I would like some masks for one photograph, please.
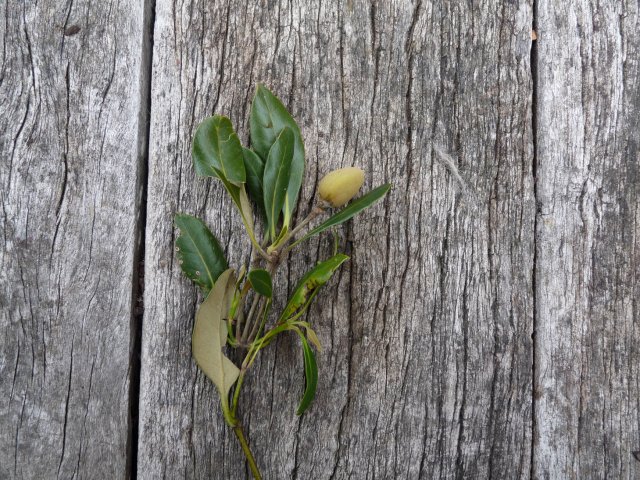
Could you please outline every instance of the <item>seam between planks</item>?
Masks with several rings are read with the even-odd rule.
[[[534,204],[535,205],[533,231],[534,229],[533,243],[532,289],[533,293],[532,332],[532,349],[531,412],[531,436],[530,479],[535,479],[535,452],[537,436],[536,401],[538,388],[537,373],[538,338],[536,334],[538,309],[537,267],[538,255],[538,220],[540,208],[538,203],[537,150],[537,136],[538,131],[537,118],[538,82],[537,76],[538,58],[537,38],[538,0],[533,0],[532,7],[532,39],[530,65],[532,81],[532,104],[531,108],[532,118],[532,144],[533,149],[532,168]]]
[[[138,119],[138,155],[137,174],[138,180],[136,196],[137,206],[136,249],[133,260],[131,324],[130,325],[130,358],[129,362],[130,376],[128,407],[128,418],[126,478],[137,479],[139,415],[142,327],[144,308],[145,269],[144,264],[146,237],[147,197],[149,153],[153,45],[156,0],[144,0],[143,21],[143,37],[141,54],[140,107]]]

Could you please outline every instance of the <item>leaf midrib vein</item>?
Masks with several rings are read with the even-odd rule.
[[[189,231],[185,231],[186,236],[187,235],[194,246],[196,251],[198,255],[201,259],[209,277],[210,281],[210,288],[213,288],[213,276],[205,259],[200,252],[200,250],[194,239],[194,238],[190,233]]]
[[[279,185],[281,172],[283,168],[283,162],[280,162],[277,172],[276,180],[272,196],[271,210],[272,210],[271,214],[272,222],[275,218],[275,200]],[[286,145],[283,149],[283,153],[287,154],[286,153]],[[275,231],[275,224],[273,224],[273,228]],[[283,155],[282,158],[286,158],[286,155]],[[286,194],[286,188],[285,190],[285,196]],[[287,186],[288,188],[288,183]]]

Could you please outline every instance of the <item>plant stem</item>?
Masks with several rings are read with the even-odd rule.
[[[227,401],[223,402],[223,409],[227,422],[233,429],[243,450],[254,479],[262,480],[262,477],[250,448],[245,437],[242,427],[236,416],[240,394],[246,372],[253,362],[260,349],[270,342],[272,337],[287,327],[279,325],[276,329],[271,329],[260,341],[250,346],[242,365],[234,391],[230,409]],[[236,340],[241,345],[260,331],[260,327],[267,318],[263,318],[263,309],[268,308],[266,300],[261,303],[262,297],[256,292],[248,313],[244,319],[240,311],[236,325]],[[301,223],[283,238],[272,252],[266,253],[251,234],[252,242],[258,255],[267,261],[267,270],[270,275],[274,274],[281,260],[280,256],[286,245],[291,238],[318,216],[324,213],[326,209],[321,205],[317,205]],[[258,258],[253,258],[251,264],[255,267],[259,262]],[[243,319],[245,328],[240,329]]]
[[[236,329],[235,336],[236,342],[240,342],[241,340],[241,335],[242,331],[241,326],[244,319],[244,315],[243,304],[239,305],[239,310],[238,315],[236,321]]]
[[[252,322],[258,321],[255,317],[255,311],[261,298],[261,296],[256,292],[251,306],[248,314],[246,320],[244,328],[242,335],[241,342],[245,342],[247,339],[249,333],[252,326]]]
[[[233,411],[229,407],[228,400],[226,397],[222,397],[221,401],[221,405],[226,423],[232,428],[238,439],[251,470],[254,479],[261,480],[262,477],[256,463],[255,457],[253,455],[245,437],[240,423],[235,414],[235,406]],[[235,394],[234,399],[237,403],[237,397]],[[240,392],[238,388],[236,392]]]
[[[261,480],[262,478],[261,474],[258,468],[257,464],[245,437],[240,423],[237,423],[233,428],[234,432],[236,435],[244,453],[248,463],[253,476],[257,480]]]
[[[300,231],[317,217],[326,212],[325,207],[321,204],[317,204],[312,210],[307,216],[307,217],[300,222],[293,230],[289,232],[286,236],[280,243],[279,247],[282,248],[286,246],[290,239],[291,239]]]
[[[235,419],[239,400],[239,396],[243,382],[246,371],[243,365],[240,372],[234,391],[234,395],[232,401],[231,414]]]
[[[267,307],[267,302],[263,302],[256,316],[256,319],[247,340],[250,342],[254,341],[256,335],[260,330],[266,320],[266,314],[265,310]]]

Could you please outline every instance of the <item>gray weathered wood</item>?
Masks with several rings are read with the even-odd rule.
[[[308,166],[299,214],[308,212],[319,177],[333,168],[355,164],[366,169],[366,188],[391,180],[396,188],[383,203],[340,230],[351,260],[324,291],[310,316],[326,348],[319,357],[320,380],[316,402],[301,419],[293,414],[303,385],[299,347],[295,338],[284,338],[264,353],[249,376],[241,403],[241,415],[265,478],[527,478],[531,470],[534,205],[530,56],[532,12],[531,1],[495,2],[256,2],[156,1],[153,73],[140,412],[139,474],[141,478],[237,478],[244,462],[234,436],[224,425],[214,389],[190,359],[190,336],[194,312],[200,299],[194,287],[182,276],[174,255],[172,216],[178,210],[204,217],[222,241],[234,266],[246,258],[248,247],[237,215],[218,182],[197,179],[191,165],[190,140],[199,120],[215,112],[229,115],[246,142],[250,101],[256,82],[264,82],[282,96],[299,122],[306,142]],[[277,281],[280,291],[290,289],[306,268],[330,252],[330,241],[312,241],[292,257]],[[456,154],[451,162],[435,155],[435,146]]]
[[[0,196],[3,210],[0,219],[0,331],[0,478],[48,479],[53,478],[124,478],[127,474],[126,462],[130,373],[129,358],[134,254],[140,192],[139,169],[139,116],[144,96],[142,60],[143,24],[142,2],[91,2],[84,0],[65,2],[8,0],[0,4],[0,40],[2,55],[0,71]]]
[[[605,2],[586,0],[558,1],[538,0],[538,53],[537,164],[539,213],[537,223],[536,302],[536,441],[534,471],[536,478],[604,478],[637,479],[640,475],[640,464],[631,454],[640,449],[640,313],[637,306],[640,295],[640,218],[639,214],[640,124],[640,15],[638,2],[624,0]]]
[[[0,5],[2,58],[0,70],[0,198],[2,204],[0,266],[0,478],[122,478],[136,471],[141,478],[240,478],[248,476],[236,439],[223,422],[214,388],[195,367],[190,352],[193,315],[201,298],[175,262],[173,215],[177,210],[203,216],[221,240],[233,266],[247,260],[249,249],[239,218],[218,182],[197,179],[191,164],[190,141],[198,121],[214,112],[229,115],[246,143],[251,95],[257,82],[264,82],[282,97],[300,123],[306,143],[308,164],[299,217],[311,209],[318,179],[333,168],[356,164],[366,170],[366,189],[390,180],[396,187],[385,201],[339,230],[343,248],[352,258],[323,292],[309,316],[323,342],[317,400],[301,419],[294,414],[304,381],[298,340],[284,336],[260,357],[245,385],[239,411],[265,478],[638,478],[640,466],[631,453],[640,450],[639,214],[640,6],[631,0],[536,1],[537,47],[531,58],[533,0],[463,2],[265,1],[257,2],[157,1],[155,31],[146,236],[145,308],[140,399],[138,465],[131,465],[129,403],[136,404],[135,321],[132,314],[138,227],[142,204],[148,85],[145,41],[152,2],[8,2]],[[332,250],[325,236],[305,244],[278,273],[277,291],[290,290],[305,270]]]

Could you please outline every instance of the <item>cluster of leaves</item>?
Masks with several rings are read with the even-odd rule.
[[[297,239],[296,234],[327,209],[321,202],[307,218],[294,228],[292,220],[303,178],[305,163],[304,146],[299,127],[278,98],[263,86],[258,86],[252,105],[250,119],[251,148],[244,147],[228,118],[218,115],[205,119],[197,128],[192,149],[194,166],[198,176],[219,178],[237,208],[253,247],[252,260],[249,269],[243,266],[237,272],[230,268],[218,240],[201,220],[185,214],[176,214],[175,221],[180,233],[175,244],[180,265],[187,277],[200,287],[206,298],[197,311],[192,340],[192,351],[197,364],[218,389],[225,419],[234,429],[239,425],[236,415],[239,394],[245,372],[254,362],[259,351],[281,333],[292,330],[300,337],[303,352],[306,387],[296,413],[302,414],[312,402],[317,387],[318,371],[314,350],[322,347],[310,324],[302,319],[320,289],[348,257],[335,251],[332,257],[319,263],[303,276],[275,323],[268,329],[267,324],[274,292],[272,277],[283,257],[300,242],[346,221],[384,196],[391,186],[384,184],[361,197]],[[222,353],[225,345],[247,350],[242,366],[238,367]],[[264,226],[263,234],[259,235],[254,226],[257,217]],[[247,313],[245,306],[249,297],[253,300]],[[235,389],[231,403],[229,396],[234,383]]]

